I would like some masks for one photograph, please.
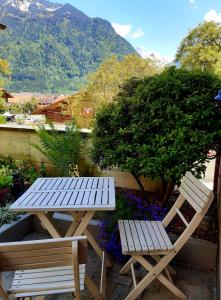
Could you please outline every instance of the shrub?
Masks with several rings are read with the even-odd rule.
[[[0,169],[0,189],[3,188],[11,186],[12,184],[13,177],[12,176],[12,170],[7,166],[2,166]]]
[[[10,208],[11,203],[7,203],[5,206],[1,206],[0,209],[0,226],[2,226],[4,224],[10,223],[19,219],[19,215],[13,212],[9,211],[9,206]]]
[[[6,124],[6,120],[4,116],[0,116],[0,124]]]
[[[44,125],[38,125],[37,135],[39,136],[41,141],[41,145],[37,144],[31,144],[46,156],[57,168],[63,176],[68,176],[72,170],[74,165],[78,165],[79,160],[81,151],[81,138],[80,133],[76,126],[72,124],[66,126],[65,132],[61,132],[56,129],[51,122],[49,131]]]
[[[93,146],[91,152],[93,160],[103,168],[115,166],[124,171],[131,172],[137,180],[141,175],[154,179],[161,179],[163,187],[163,194],[162,203],[167,199],[170,192],[174,186],[188,170],[199,176],[205,171],[205,164],[208,150],[216,148],[216,141],[221,138],[221,111],[217,109],[213,99],[221,85],[221,81],[213,75],[200,71],[189,71],[172,67],[167,69],[162,73],[146,79],[130,79],[123,87],[113,103],[106,105],[97,113],[92,137]]]

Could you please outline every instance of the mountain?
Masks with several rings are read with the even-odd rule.
[[[0,23],[7,24],[7,30],[0,33],[0,57],[6,59],[10,62],[12,74],[12,78],[7,87],[14,92],[22,91],[43,92],[52,92],[67,93],[77,89],[79,85],[83,82],[86,74],[96,70],[99,65],[110,55],[115,55],[120,58],[128,54],[137,53],[135,49],[124,39],[116,33],[109,22],[100,18],[91,18],[69,4],[60,4],[54,3],[44,0],[0,0]]]
[[[174,65],[174,57],[164,56],[163,56],[156,52],[150,51],[141,46],[135,48],[138,53],[139,53],[142,58],[149,58],[155,60],[159,67],[164,67],[170,65]]]

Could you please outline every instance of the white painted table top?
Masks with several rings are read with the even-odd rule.
[[[19,212],[24,211],[28,212],[57,211],[63,211],[96,210],[114,210],[116,205],[115,194],[114,177],[54,177],[52,178],[38,178],[27,191],[10,206],[11,211]]]

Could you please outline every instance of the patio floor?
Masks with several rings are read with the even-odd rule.
[[[205,271],[193,266],[179,263],[173,265],[178,273],[176,278],[174,278],[177,286],[187,295],[189,300],[216,300],[216,275],[215,271]],[[130,276],[123,276],[119,275],[119,271],[122,265],[115,263],[112,269],[108,271],[107,278],[107,295],[106,299],[113,300],[119,300],[124,299],[131,289],[132,284],[132,280]],[[179,299],[156,281],[154,281],[142,295],[141,300],[174,300]],[[88,256],[87,272],[99,287],[100,275],[101,263],[98,257],[93,250],[89,247]],[[72,294],[63,294],[61,295],[55,295],[44,297],[48,300],[69,300],[73,299]],[[25,240],[41,239],[49,237],[45,234],[35,233],[34,232],[25,238]],[[3,280],[6,287],[9,286],[12,279],[13,273],[4,273]],[[93,299],[88,290],[85,290],[82,294],[82,300],[88,300]],[[137,279],[141,278],[147,273],[139,267],[136,271]]]

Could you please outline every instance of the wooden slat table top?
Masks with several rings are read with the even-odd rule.
[[[30,212],[57,211],[63,211],[96,210],[114,210],[116,205],[114,178],[112,177],[53,177],[51,178],[38,178],[27,191],[10,206],[11,211],[19,212],[23,211]]]

